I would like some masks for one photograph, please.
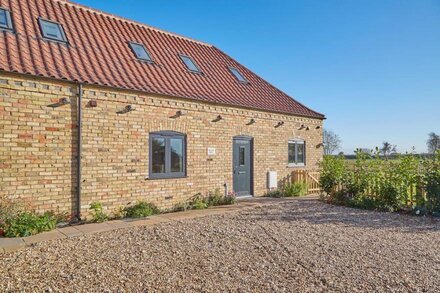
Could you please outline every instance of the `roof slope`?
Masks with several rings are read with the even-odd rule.
[[[92,9],[84,6],[61,0],[0,0],[0,7],[10,9],[14,26],[14,33],[0,31],[0,70],[81,82],[167,95],[229,105],[239,106],[297,115],[320,118],[324,116],[306,107],[271,85],[215,47],[210,45]],[[43,40],[37,19],[39,17],[62,23],[69,45]],[[154,62],[150,64],[137,60],[128,45],[129,40],[144,44],[147,48]],[[189,72],[177,54],[190,55],[203,72],[203,75]],[[250,83],[246,84],[238,82],[228,70],[228,66],[237,68]]]

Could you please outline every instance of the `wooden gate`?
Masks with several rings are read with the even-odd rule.
[[[291,175],[292,183],[300,182],[304,182],[306,184],[307,188],[307,194],[321,193],[321,190],[319,182],[320,172],[317,170],[294,170],[296,171],[292,171],[292,177]]]

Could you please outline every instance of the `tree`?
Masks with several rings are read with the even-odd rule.
[[[428,152],[433,154],[434,153],[438,150],[440,150],[440,136],[433,132],[432,132],[428,134],[429,137],[427,141]]]
[[[330,155],[334,153],[336,151],[340,149],[341,145],[341,141],[338,135],[336,134],[332,131],[324,129],[323,136],[324,155]]]
[[[394,146],[392,145],[388,142],[383,142],[382,149],[381,147],[380,151],[384,156],[387,161],[389,155],[392,153],[396,153],[397,151],[397,147],[395,144]]]

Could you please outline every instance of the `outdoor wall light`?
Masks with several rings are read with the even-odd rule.
[[[212,122],[216,122],[220,121],[224,119],[221,115],[219,115],[213,120],[212,121]]]
[[[57,102],[53,104],[49,105],[48,106],[48,107],[55,108],[69,104],[70,104],[70,101],[66,98],[62,98]]]
[[[124,109],[117,112],[117,114],[124,114],[135,110],[133,106],[131,105],[126,105]]]
[[[302,124],[299,129],[300,130],[304,129],[306,127],[304,126],[306,125]]]
[[[316,129],[320,129],[322,127],[318,125],[317,127],[316,125]]]
[[[66,98],[61,98],[58,103],[61,105],[66,105],[70,103],[68,99]]]
[[[174,115],[169,118],[178,118],[182,116],[185,116],[186,113],[184,111],[180,110],[178,110]]]
[[[256,121],[253,117],[247,124],[247,125],[251,125],[255,123],[256,123]]]
[[[284,125],[284,121],[282,121],[278,122],[278,123],[275,127],[275,128],[282,127],[280,126]]]
[[[323,143],[320,143],[316,145],[316,148],[319,148],[323,146]]]

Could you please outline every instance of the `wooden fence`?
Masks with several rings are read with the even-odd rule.
[[[319,184],[320,172],[319,170],[296,170],[291,172],[291,183],[304,182],[307,187],[307,194],[321,193],[322,191]],[[408,194],[407,199],[407,205],[413,205],[415,201],[417,196],[426,197],[426,191],[421,184],[412,184],[408,186],[405,185],[401,186],[401,190],[405,190]],[[373,197],[377,196],[380,186],[379,182],[370,182],[367,187],[366,193]],[[341,184],[335,187],[336,191],[342,190],[345,187]]]
[[[296,171],[292,171],[291,177],[291,181],[292,183],[303,182],[306,184],[307,188],[307,194],[312,194],[321,192],[319,181],[320,174],[319,170],[294,170]]]

